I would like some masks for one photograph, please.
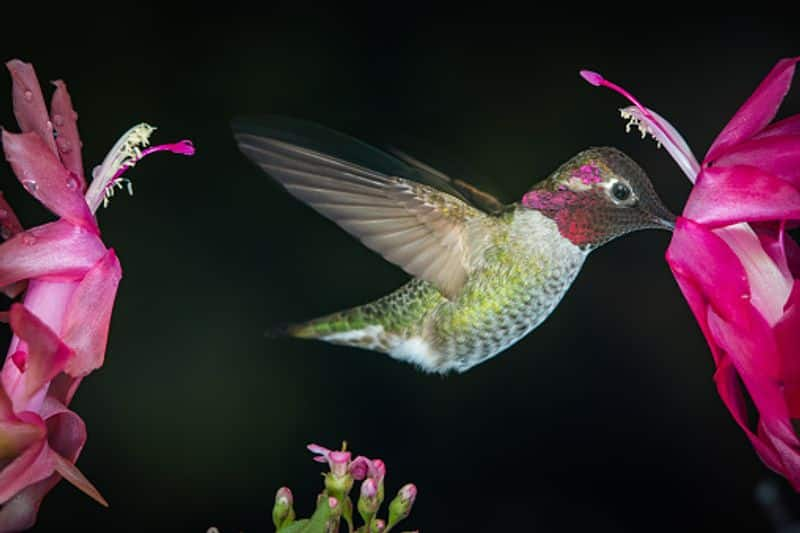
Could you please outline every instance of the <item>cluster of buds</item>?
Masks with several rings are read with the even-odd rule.
[[[315,511],[310,518],[297,520],[293,505],[293,495],[289,488],[281,487],[277,492],[272,514],[276,531],[283,533],[339,533],[342,518],[347,525],[348,533],[387,533],[409,515],[418,491],[413,483],[404,485],[389,505],[388,518],[377,518],[386,493],[383,486],[387,468],[382,460],[359,456],[354,459],[344,443],[341,450],[331,450],[315,444],[308,445],[308,449],[317,455],[315,461],[328,464],[330,471],[324,474],[324,490],[318,495]],[[356,529],[353,518],[353,504],[349,495],[356,481],[361,481],[356,509],[364,523]]]

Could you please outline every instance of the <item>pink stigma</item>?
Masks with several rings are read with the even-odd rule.
[[[191,140],[182,140],[176,143],[166,144],[149,147],[141,151],[142,158],[152,153],[160,151],[169,151],[173,153],[191,156],[195,154],[195,149]]]
[[[605,79],[598,73],[592,71],[586,70],[582,70],[579,72],[581,77],[589,83],[594,86],[600,86]]]
[[[606,87],[620,94],[628,100],[639,109],[643,116],[647,118],[651,126],[657,127],[672,144],[677,147],[682,146],[671,136],[669,131],[662,127],[661,121],[656,119],[649,110],[645,107],[629,92],[620,86],[605,79],[601,74],[591,71],[585,70],[581,70],[580,75],[589,83],[594,86],[601,86]]]
[[[181,142],[158,145],[149,147],[141,151],[141,156],[136,159],[132,164],[125,164],[120,167],[109,182],[108,188],[109,187],[113,186],[124,173],[136,163],[148,155],[160,151],[167,151],[178,154],[189,156],[194,155],[195,149],[191,140],[181,140]]]

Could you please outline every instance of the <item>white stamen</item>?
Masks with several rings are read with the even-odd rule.
[[[142,156],[141,148],[149,146],[149,139],[156,128],[145,123],[141,123],[131,128],[123,134],[105,158],[101,164],[92,171],[93,179],[90,187],[86,194],[86,200],[93,213],[98,208],[101,202],[106,208],[115,191],[115,187],[123,189],[127,186],[128,192],[133,195],[131,181],[118,175],[121,170],[125,170],[134,166]]]

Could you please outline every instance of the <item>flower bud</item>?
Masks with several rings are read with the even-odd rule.
[[[275,502],[272,513],[273,523],[279,529],[294,522],[295,514],[293,507],[293,496],[291,490],[287,487],[282,487],[276,492]]]
[[[381,502],[377,499],[378,489],[376,482],[373,478],[368,478],[361,484],[360,497],[357,503],[357,508],[361,517],[366,524],[369,524],[372,519],[377,512]]]
[[[370,531],[370,533],[381,533],[385,530],[386,526],[385,522],[381,519],[377,519],[372,523],[372,527]]]
[[[401,488],[397,495],[392,501],[389,506],[389,527],[392,527],[409,515],[417,495],[417,487],[413,484],[407,484]]]
[[[374,499],[377,494],[378,489],[375,480],[371,478],[367,478],[361,485],[361,497],[368,499]]]

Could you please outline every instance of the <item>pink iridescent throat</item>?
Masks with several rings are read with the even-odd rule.
[[[577,246],[586,246],[598,244],[604,241],[604,231],[593,222],[592,212],[598,208],[590,198],[582,197],[569,190],[562,190],[552,191],[539,189],[528,192],[524,195],[521,202],[524,207],[538,211],[555,222],[561,235]]]

